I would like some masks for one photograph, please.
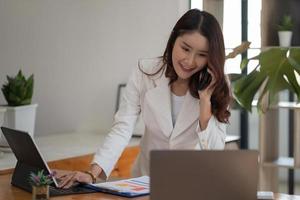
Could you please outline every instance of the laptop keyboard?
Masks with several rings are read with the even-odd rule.
[[[79,186],[72,187],[67,189],[58,188],[51,186],[50,187],[50,196],[56,196],[72,194],[78,194],[91,193],[95,193],[96,191],[79,185]]]

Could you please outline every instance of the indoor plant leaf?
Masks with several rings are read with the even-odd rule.
[[[300,50],[296,48],[272,48],[261,52],[259,55],[249,59],[247,59],[248,61],[257,59],[259,60],[259,64],[256,69],[247,75],[244,75],[235,82],[234,87],[234,94],[239,103],[245,108],[250,111],[252,107],[251,105],[254,97],[256,93],[260,90],[260,95],[258,101],[258,109],[260,110],[264,107],[262,104],[262,100],[264,95],[268,95],[267,107],[273,103],[277,101],[277,95],[280,91],[288,89],[297,95],[298,101],[300,96],[300,87],[296,77],[295,72],[300,75]],[[242,61],[241,66],[249,62],[245,61]]]
[[[33,84],[34,80],[33,79],[33,75],[32,75],[26,80],[20,69],[18,73],[15,77],[11,77],[7,76],[7,83],[4,84],[1,88],[5,98],[8,103],[9,106],[16,106],[27,105],[31,103],[31,99],[33,95]]]
[[[240,66],[241,71],[242,70],[248,65],[249,61],[249,59],[245,58],[243,59],[242,60]]]
[[[234,87],[234,94],[236,99],[241,106],[245,108],[249,111],[251,111],[252,106],[252,102],[257,90],[259,88],[265,77],[264,74],[257,72],[259,71],[253,70],[251,73],[246,76],[244,76],[235,82]]]

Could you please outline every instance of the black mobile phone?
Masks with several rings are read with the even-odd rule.
[[[200,71],[199,80],[198,86],[198,90],[202,90],[208,87],[212,79],[211,75],[208,73],[207,68],[206,66],[205,68]]]

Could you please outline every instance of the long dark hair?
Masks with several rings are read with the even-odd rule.
[[[211,98],[212,110],[213,115],[221,122],[228,123],[228,119],[230,116],[229,106],[231,99],[231,93],[228,81],[224,73],[225,55],[224,41],[222,32],[219,24],[214,16],[207,12],[196,9],[192,9],[188,11],[178,20],[173,29],[168,40],[166,48],[162,57],[163,67],[159,69],[156,73],[150,75],[154,75],[166,68],[165,72],[165,76],[170,79],[169,85],[176,81],[178,77],[174,69],[172,61],[172,53],[175,41],[176,41],[177,37],[181,36],[186,33],[191,33],[195,31],[206,37],[209,43],[208,62],[209,67],[212,71],[214,75],[216,80],[215,85],[215,89],[213,93]],[[192,75],[189,82],[189,90],[191,94],[195,98],[199,98],[197,87],[199,80],[200,71]]]

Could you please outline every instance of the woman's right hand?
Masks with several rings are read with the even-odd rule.
[[[93,178],[88,174],[84,172],[78,171],[68,171],[70,172],[66,172],[59,174],[58,174],[54,177],[60,180],[59,181],[58,187],[61,188],[66,189],[79,183],[91,183],[93,182]]]
[[[99,165],[95,164],[94,163],[91,167],[91,169],[89,172],[75,171],[70,171],[58,173],[55,176],[56,178],[60,180],[59,183],[58,187],[66,189],[79,183],[93,183],[95,178],[99,176],[101,174],[102,170],[102,169]]]

